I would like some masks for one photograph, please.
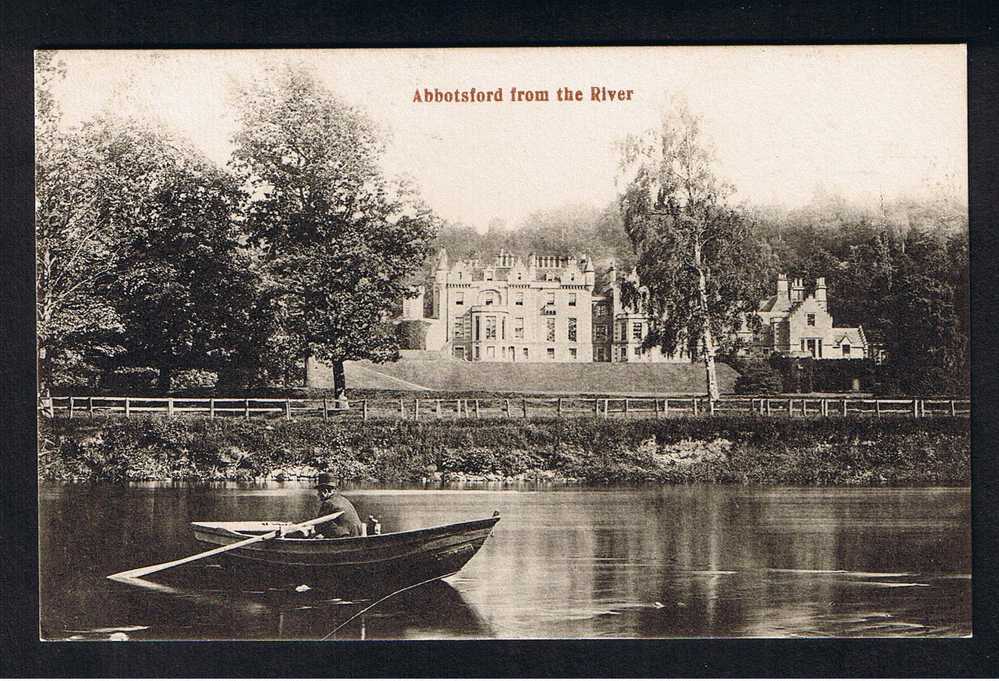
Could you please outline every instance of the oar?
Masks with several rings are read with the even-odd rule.
[[[342,515],[343,511],[331,514],[296,524],[283,526],[270,532],[173,561],[126,571],[109,575],[108,579],[123,581],[141,577],[207,557],[271,539],[335,519]]]

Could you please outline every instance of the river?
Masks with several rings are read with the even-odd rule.
[[[188,522],[196,520],[303,519],[313,517],[317,503],[308,483],[43,485],[40,490],[40,637],[51,640],[388,639],[962,636],[971,635],[971,573],[970,494],[967,488],[820,488],[720,486],[578,487],[353,488],[346,491],[362,515],[377,514],[386,533],[503,514],[491,537],[459,574],[376,603],[374,598],[348,597],[320,587],[263,588],[215,578],[222,571],[209,559],[152,578],[147,588],[107,581],[106,574],[189,555],[205,549],[193,540]]]

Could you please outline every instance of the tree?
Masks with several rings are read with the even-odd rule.
[[[625,229],[638,257],[637,273],[647,294],[644,302],[652,330],[645,342],[657,344],[667,353],[685,345],[692,356],[703,358],[710,399],[718,399],[719,393],[714,363],[719,341],[724,345],[762,297],[765,267],[764,252],[746,220],[726,203],[732,189],[718,179],[713,169],[713,156],[703,137],[700,121],[682,103],[664,116],[660,127],[640,136],[629,136],[622,145],[621,168],[627,183],[619,200]]]
[[[236,135],[232,167],[250,191],[244,208],[245,229],[256,251],[265,289],[277,312],[279,325],[293,352],[305,360],[307,375],[312,358],[332,363],[337,398],[342,398],[345,390],[344,361],[353,359],[390,360],[398,357],[397,339],[384,318],[395,301],[409,294],[407,280],[425,261],[434,235],[434,219],[407,185],[388,181],[379,166],[384,147],[373,123],[360,112],[342,103],[309,73],[291,68],[272,72],[270,78],[241,92],[240,128]]]
[[[245,362],[247,349],[242,343],[252,322],[257,283],[240,248],[234,214],[243,198],[233,178],[190,148],[158,130],[133,123],[113,123],[118,143],[142,160],[133,170],[143,178],[131,199],[140,208],[120,229],[118,256],[106,289],[124,325],[123,340],[130,364],[157,368],[159,390],[170,391],[173,371],[186,368],[225,371],[231,363]]]

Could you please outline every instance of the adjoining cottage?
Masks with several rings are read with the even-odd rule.
[[[749,324],[744,324],[739,334],[751,354],[766,355],[776,353],[791,356],[812,357],[816,359],[864,359],[869,357],[869,345],[862,327],[836,327],[827,307],[827,290],[824,277],[816,278],[814,291],[806,296],[803,281],[799,278],[789,281],[786,275],[782,274],[778,276],[775,295],[761,302],[756,313],[761,322],[759,330],[755,332],[751,330]]]

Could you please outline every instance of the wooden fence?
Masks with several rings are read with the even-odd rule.
[[[39,409],[44,415],[73,418],[122,414],[127,417],[150,414],[172,416],[202,416],[210,418],[296,418],[300,417],[349,419],[390,418],[410,420],[432,420],[450,418],[598,417],[661,418],[674,416],[755,415],[770,417],[839,417],[850,416],[887,417],[970,416],[971,400],[921,399],[896,399],[753,397],[710,400],[705,397],[616,397],[610,398],[556,397],[465,399],[359,400],[348,404],[329,399],[235,398],[74,397],[40,398]]]

